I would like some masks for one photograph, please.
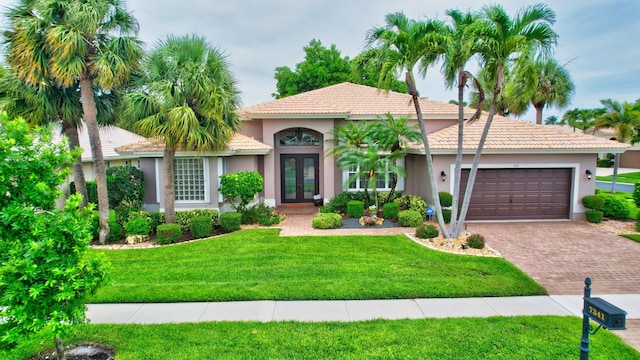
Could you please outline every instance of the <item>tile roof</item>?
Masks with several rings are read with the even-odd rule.
[[[244,135],[237,133],[234,136],[226,146],[222,153],[241,153],[246,152],[254,154],[259,153],[267,153],[273,148],[270,146],[262,143],[254,139]],[[139,155],[146,153],[156,153],[163,152],[165,147],[161,139],[146,139],[119,147],[115,149],[119,154],[135,153]]]
[[[242,108],[237,111],[243,119],[283,117],[299,115],[305,117],[326,115],[327,116],[352,119],[367,118],[373,118],[389,113],[395,116],[401,116],[410,118],[416,118],[414,106],[410,95],[389,91],[382,91],[377,88],[345,82],[338,84],[247,107]],[[420,98],[420,105],[425,117],[450,118],[457,117],[458,106],[452,104]],[[473,109],[467,109],[469,114],[473,113]]]
[[[143,140],[145,138],[136,134],[115,126],[110,126],[108,127],[100,127],[99,131],[103,155],[106,160],[122,157],[116,152],[116,148],[130,143]],[[82,126],[79,130],[79,138],[80,146],[83,150],[81,157],[81,161],[92,161],[92,157],[88,133],[87,126]],[[54,128],[53,135],[54,142],[62,138],[60,126]]]
[[[492,152],[575,152],[592,152],[596,151],[623,152],[630,145],[597,137],[579,132],[569,132],[546,125],[540,125],[495,115],[493,120],[483,149],[483,153]],[[448,153],[457,149],[457,143],[458,125],[456,124],[430,134],[428,138],[431,150],[435,153]],[[471,123],[465,122],[463,145],[465,152],[475,152],[487,119],[486,111],[478,121]],[[415,151],[422,152],[424,148],[422,144],[414,144],[409,147]]]

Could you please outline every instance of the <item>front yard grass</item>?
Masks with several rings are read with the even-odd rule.
[[[634,172],[630,173],[618,174],[616,181],[621,183],[625,183],[634,184],[638,182],[640,182],[640,172]],[[610,175],[608,176],[598,176],[595,178],[599,181],[612,181],[613,177],[614,176]]]
[[[626,238],[640,243],[640,235],[636,234],[622,234],[621,236],[625,237]]]
[[[578,359],[582,320],[577,317],[533,316],[525,317],[461,318],[352,322],[303,323],[299,322],[236,322],[148,325],[85,325],[75,327],[73,333],[64,339],[66,344],[90,342],[104,344],[115,348],[117,359],[239,359],[545,359]],[[638,359],[640,354],[611,332],[602,330],[590,336],[590,359]],[[41,335],[20,343],[13,351],[0,350],[0,358],[8,360],[22,360],[47,348],[51,348],[52,340]]]
[[[403,235],[389,236],[330,236],[278,237],[278,229],[252,229],[187,244],[149,249],[125,250],[91,250],[91,255],[102,254],[113,264],[110,273],[111,282],[99,290],[89,301],[94,303],[269,300],[391,299],[402,298],[512,296],[545,294],[545,289],[505,259],[455,255],[435,251],[414,243]]]

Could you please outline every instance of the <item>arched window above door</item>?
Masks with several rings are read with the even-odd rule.
[[[320,133],[310,129],[302,128],[293,128],[284,130],[276,134],[276,142],[277,146],[319,146],[321,137]]]

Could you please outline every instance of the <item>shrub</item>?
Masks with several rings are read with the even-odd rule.
[[[265,204],[257,204],[248,208],[246,211],[242,212],[242,224],[252,224],[261,223],[261,219],[264,221],[265,218],[269,219],[273,216],[274,209]]]
[[[424,239],[433,238],[437,237],[439,234],[437,227],[432,224],[422,224],[416,228],[416,237]]]
[[[183,233],[190,229],[190,221],[194,218],[200,216],[207,216],[211,218],[214,224],[217,223],[219,217],[219,213],[217,210],[209,209],[196,209],[192,210],[184,210],[175,212],[175,223],[179,224]]]
[[[356,200],[352,200],[347,203],[347,215],[354,218],[359,218],[363,215],[364,211],[364,203],[361,201]]]
[[[585,211],[585,216],[587,221],[591,223],[599,223],[602,221],[604,214],[602,211],[595,210],[591,210],[589,211]]]
[[[180,225],[176,224],[163,224],[158,226],[157,231],[157,242],[160,244],[170,244],[178,242],[182,237],[182,233]]]
[[[146,211],[142,210],[139,210],[130,212],[129,211],[128,220],[129,221],[139,218],[142,218],[146,220],[150,225],[151,221],[151,217],[150,214]]]
[[[127,236],[134,235],[148,235],[150,231],[149,225],[149,221],[142,217],[137,217],[132,220],[128,221],[125,225],[126,233]]]
[[[124,226],[126,222],[130,221],[129,220],[129,215],[130,213],[140,211],[140,209],[138,208],[129,206],[125,204],[121,204],[114,209],[117,222],[122,226]]]
[[[384,205],[383,210],[383,217],[386,219],[397,218],[399,213],[399,205],[395,203],[388,203]]]
[[[476,233],[469,236],[467,240],[469,247],[477,249],[483,249],[485,246],[485,241],[483,236],[479,234]]]
[[[223,195],[225,199],[229,201],[234,209],[239,212],[244,212],[248,203],[254,199],[255,195],[263,190],[263,179],[258,172],[254,171],[237,171],[239,172],[222,175],[220,178],[220,183],[219,192]],[[233,204],[238,201],[237,205]]]
[[[404,210],[399,212],[398,219],[399,224],[404,227],[417,227],[421,225],[423,221],[421,214],[414,210]]]
[[[636,231],[639,232],[640,232],[640,216],[639,214],[638,219],[636,226]]]
[[[595,195],[587,195],[582,198],[582,203],[584,207],[593,210],[601,210],[605,203],[605,199],[603,197]]]
[[[445,223],[450,223],[452,214],[452,210],[450,209],[441,209],[443,218]]]
[[[127,204],[139,207],[142,203],[144,198],[144,173],[140,170],[132,166],[117,166],[106,169],[108,195],[110,208],[115,208],[122,204]]]
[[[443,207],[452,207],[453,195],[447,192],[439,192],[440,205]]]
[[[157,231],[158,226],[164,224],[165,220],[165,216],[163,212],[154,212],[149,214],[151,219],[150,224],[150,232],[154,233],[158,232]]]
[[[242,213],[237,212],[227,212],[220,215],[220,226],[224,232],[231,232],[239,230],[241,227]]]
[[[120,241],[123,237],[124,233],[124,231],[121,225],[116,221],[110,221],[110,229],[108,241],[110,243],[116,242]]]
[[[640,207],[640,182],[634,184],[634,189],[633,196],[634,202],[637,207]]]
[[[312,227],[316,229],[331,229],[340,228],[342,225],[342,218],[339,214],[335,213],[320,213],[322,214],[315,215],[312,220]]]
[[[191,219],[190,224],[190,228],[192,237],[196,239],[206,237],[212,234],[213,226],[213,221],[211,217],[205,216],[199,216]]]
[[[97,189],[97,185],[95,181],[86,181],[87,194],[88,198],[88,200],[87,198],[88,203],[98,204]],[[76,193],[75,184],[76,183],[72,182],[71,181],[69,190],[71,195]]]
[[[393,203],[393,201],[403,195],[401,192],[394,192],[393,197],[394,198],[389,199],[390,193],[385,192],[381,192],[383,193],[378,193],[378,202],[381,204]]]
[[[419,212],[423,219],[427,218],[426,212],[428,205],[422,198],[416,195],[401,195],[403,196],[393,201],[398,204],[400,210],[413,210]]]
[[[258,224],[262,225],[263,226],[269,226],[277,224],[279,224],[281,220],[281,218],[279,214],[272,210],[271,212],[267,213],[260,213],[258,217]]]
[[[606,158],[602,158],[597,160],[597,167],[601,167],[608,168],[612,166],[612,162],[611,159]]]
[[[334,209],[333,211],[331,207],[327,205],[324,205],[319,207],[319,212],[322,213],[332,213],[336,211]]]
[[[629,219],[631,212],[631,205],[624,199],[611,195],[604,194],[600,194],[596,196],[604,198],[605,202],[601,209],[606,217],[614,219]]]

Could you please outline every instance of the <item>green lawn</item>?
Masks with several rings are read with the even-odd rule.
[[[622,236],[629,239],[640,243],[640,235],[634,234],[624,234],[620,235]]]
[[[73,334],[65,339],[66,344],[90,342],[107,344],[115,348],[117,360],[160,359],[375,359],[578,359],[582,320],[576,317],[536,316],[523,317],[461,318],[355,322],[348,323],[254,322],[232,322],[188,324],[142,325],[87,325],[76,327]],[[602,330],[590,336],[590,359],[640,359],[640,353],[625,344],[610,331]],[[23,342],[13,351],[0,350],[0,358],[7,360],[22,360],[52,346],[53,340],[41,336]]]
[[[631,172],[633,173],[618,174],[616,181],[622,183],[627,183],[634,184],[638,182],[640,182],[640,172]],[[595,178],[599,181],[612,181],[612,176],[598,176]]]
[[[110,284],[100,289],[90,302],[166,302],[189,301],[279,300],[374,299],[448,297],[507,296],[545,294],[545,289],[504,259],[456,255],[431,250],[415,243],[403,236],[347,236],[279,237],[277,229],[256,229],[242,231],[198,242],[152,249],[124,250],[91,250],[91,254],[103,254],[112,264]]]

